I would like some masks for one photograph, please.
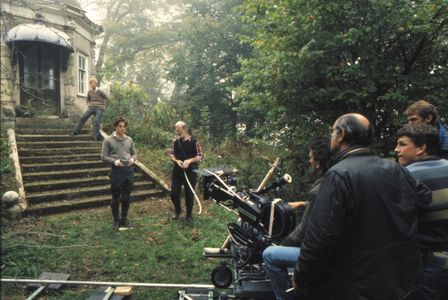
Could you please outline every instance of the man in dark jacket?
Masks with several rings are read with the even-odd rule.
[[[306,225],[307,220],[311,210],[320,185],[321,177],[328,169],[328,165],[330,158],[330,143],[328,138],[323,138],[315,141],[311,144],[309,154],[309,162],[312,169],[313,173],[318,173],[319,178],[312,186],[306,197],[305,201],[290,202],[289,204],[292,208],[296,209],[305,205],[305,210],[300,223],[297,226],[285,239],[283,239],[280,246],[271,246],[265,249],[263,253],[263,260],[265,263],[265,269],[270,279],[274,294],[277,300],[283,300],[288,298],[286,291],[290,286],[290,280],[288,272],[288,268],[294,268],[300,251],[300,247]]]
[[[348,114],[339,118],[333,125],[331,139],[331,149],[334,154],[335,165],[324,176],[306,229],[299,258],[294,274],[294,281],[299,299],[382,300],[404,299],[410,295],[422,284],[422,264],[417,237],[417,207],[429,204],[431,200],[430,192],[426,187],[418,185],[408,171],[391,160],[381,159],[371,154],[368,148],[370,133],[370,125],[368,120],[360,114]]]

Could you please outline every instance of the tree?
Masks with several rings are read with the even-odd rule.
[[[241,77],[236,74],[240,69],[240,62],[242,58],[250,56],[250,46],[240,44],[239,36],[242,32],[242,25],[240,16],[234,8],[242,4],[243,0],[216,0],[210,1],[200,0],[191,2],[188,11],[182,16],[180,34],[181,42],[171,51],[172,55],[169,77],[174,83],[175,87],[172,101],[179,111],[187,111],[191,116],[190,124],[194,127],[200,126],[201,114],[206,106],[210,119],[210,135],[216,139],[221,139],[227,136],[235,136],[237,121],[236,104],[231,90],[241,83]]]
[[[315,131],[320,133],[342,113],[358,111],[366,114],[372,122],[379,148],[386,152],[392,150],[391,145],[378,140],[387,141],[401,124],[401,113],[410,101],[426,98],[446,111],[448,92],[447,84],[448,78],[448,4],[445,0],[418,1],[396,0],[361,1],[349,0],[324,1],[320,0],[272,1],[247,0],[242,7],[247,35],[243,40],[254,48],[254,57],[244,60],[242,70],[243,82],[237,91],[240,111],[254,127],[254,131],[263,136],[273,132],[280,132],[279,138],[287,145],[297,146],[298,137],[313,136]]]
[[[104,30],[101,40],[96,67],[98,72],[97,78],[100,83],[103,78],[114,81],[139,83],[150,96],[153,103],[162,97],[163,79],[165,74],[163,64],[166,46],[176,40],[176,35],[169,27],[160,25],[160,16],[174,6],[179,6],[178,1],[144,0],[99,0],[98,5],[99,9],[103,9],[105,16],[102,25]]]

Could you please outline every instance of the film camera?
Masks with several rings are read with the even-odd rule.
[[[211,276],[212,283],[218,288],[228,288],[233,284],[233,295],[221,296],[221,299],[274,299],[270,280],[265,274],[262,256],[263,251],[269,246],[289,234],[295,228],[295,215],[292,209],[286,202],[275,196],[285,184],[291,182],[291,177],[283,172],[281,165],[279,158],[268,173],[258,189],[254,190],[241,190],[236,187],[237,182],[234,171],[230,169],[202,169],[197,172],[205,177],[204,184],[204,199],[209,199],[228,210],[232,211],[238,215],[238,220],[227,224],[228,236],[221,248],[204,248],[204,257],[227,259],[222,261],[220,265],[213,269]],[[276,170],[277,178],[272,184],[266,187],[266,183]]]

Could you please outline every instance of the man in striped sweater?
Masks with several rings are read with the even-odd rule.
[[[448,161],[437,156],[439,149],[439,133],[435,127],[424,123],[410,123],[399,130],[397,134],[397,145],[394,151],[398,154],[399,163],[405,166],[412,174],[416,179],[424,183],[432,192],[432,203],[430,208],[422,213],[419,217],[419,236],[422,247],[427,254],[427,260],[424,272],[424,285],[418,292],[415,299],[437,300],[442,299],[442,294],[447,296],[448,288]]]

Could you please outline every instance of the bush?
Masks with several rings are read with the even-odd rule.
[[[9,158],[11,150],[10,149],[10,145],[7,137],[1,137],[0,145],[1,151],[0,171],[2,175],[6,173],[11,173],[11,167],[10,158]]]

